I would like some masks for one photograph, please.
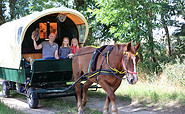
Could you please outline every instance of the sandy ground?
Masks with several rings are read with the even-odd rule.
[[[180,109],[178,106],[168,107],[163,110],[157,107],[149,107],[143,106],[139,104],[136,102],[133,103],[125,102],[119,99],[117,99],[117,105],[119,113],[120,114],[185,114],[185,108],[180,107]],[[2,93],[0,93],[0,100],[4,102],[7,106],[15,108],[17,110],[24,111],[22,112],[33,114],[46,114],[44,113],[51,114],[59,112],[50,108],[43,107],[39,105],[37,109],[30,109],[28,105],[26,100],[21,98],[15,98],[12,96],[9,98],[4,98],[2,97]],[[104,106],[105,98],[88,98],[88,102],[86,106],[92,109],[98,110],[102,110],[103,106]],[[67,101],[77,102],[73,95],[70,97],[65,97],[66,102]],[[0,81],[0,85],[2,83],[1,79]],[[65,98],[60,98],[60,99],[64,99]]]

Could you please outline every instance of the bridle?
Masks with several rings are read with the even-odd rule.
[[[132,71],[128,70],[127,70],[126,66],[127,58],[127,54],[130,54],[127,52],[123,52],[122,63],[124,69],[126,74],[130,73],[131,74],[136,74],[137,76],[137,72]],[[138,52],[134,55],[134,60],[135,58],[138,54]],[[125,58],[126,59],[123,58],[124,56]],[[135,66],[134,65],[134,67],[135,67]]]

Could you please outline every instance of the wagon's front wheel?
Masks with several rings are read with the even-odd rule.
[[[37,93],[33,93],[31,92],[35,90],[35,88],[34,87],[30,87],[27,92],[27,102],[30,108],[34,108],[33,109],[38,107],[38,94]]]
[[[2,86],[2,93],[3,97],[7,97],[5,98],[9,97],[10,93],[9,85],[7,81],[3,81]]]

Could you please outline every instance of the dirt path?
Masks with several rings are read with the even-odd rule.
[[[138,102],[133,103],[122,101],[124,100],[117,99],[117,105],[119,113],[120,114],[162,114],[160,113],[165,114],[185,114],[185,108],[182,108],[178,109],[178,107],[169,107],[164,110],[161,109],[156,107],[149,107],[143,106],[137,103]],[[4,98],[2,97],[2,93],[0,93],[0,100],[4,102],[7,106],[15,108],[17,110],[24,111],[22,112],[33,114],[45,114],[43,113],[51,114],[59,112],[60,111],[54,110],[50,108],[43,107],[39,105],[37,109],[30,109],[28,105],[26,100],[22,98],[13,97],[13,96],[9,98]],[[103,105],[104,107],[105,98],[88,98],[88,102],[86,106],[86,107],[90,107],[89,108],[102,111]],[[73,97],[75,96],[70,96],[72,97],[59,98],[61,99],[65,99],[65,101],[77,102],[75,101],[77,100]]]

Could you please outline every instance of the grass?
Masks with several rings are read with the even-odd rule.
[[[142,104],[143,106],[154,105],[156,106],[157,105],[162,108],[166,107],[167,106],[172,106],[176,105],[185,106],[185,91],[184,87],[176,86],[167,83],[157,82],[150,83],[148,82],[139,82],[139,81],[134,85],[130,85],[126,80],[122,82],[122,83],[116,92],[116,97],[124,101],[129,101],[130,103],[138,101],[138,104]],[[99,88],[98,93],[93,92],[89,92],[89,97],[106,97],[106,94],[104,90],[100,89]]]
[[[23,112],[15,110],[14,108],[10,108],[7,106],[1,101],[0,102],[0,114],[25,114]],[[0,92],[3,92],[1,90],[2,86],[0,84]]]
[[[18,111],[13,108],[10,108],[5,105],[5,104],[0,101],[0,105],[1,109],[0,107],[0,113],[3,114],[24,114],[22,112]]]

